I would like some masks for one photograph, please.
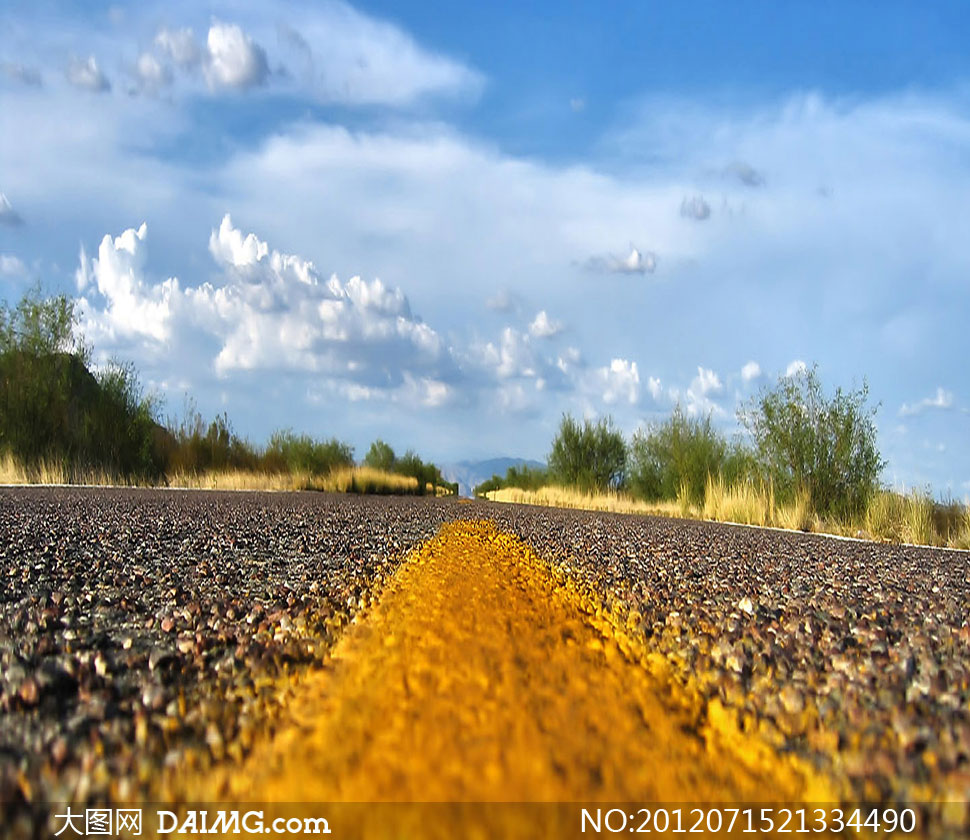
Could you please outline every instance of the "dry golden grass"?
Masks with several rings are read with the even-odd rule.
[[[720,478],[709,478],[706,488],[704,505],[699,509],[689,504],[687,488],[682,488],[675,501],[643,502],[621,493],[590,494],[558,486],[545,487],[536,491],[508,488],[487,492],[486,497],[493,501],[611,512],[699,519],[804,531],[847,537],[867,536],[879,540],[941,546],[945,541],[936,533],[932,519],[932,502],[926,495],[914,494],[907,496],[886,492],[876,494],[865,515],[857,521],[821,518],[814,513],[809,496],[800,492],[790,504],[777,504],[771,484],[760,487],[748,482],[729,487]],[[960,528],[947,543],[950,548],[970,549],[970,502],[964,509]]]
[[[70,471],[63,466],[52,461],[44,461],[38,467],[26,468],[9,453],[5,453],[0,459],[0,484],[47,485],[72,484],[103,485],[122,484],[122,480],[98,470]]]
[[[311,478],[308,473],[266,473],[257,471],[237,470],[209,471],[203,473],[185,472],[176,473],[169,477],[169,486],[174,488],[220,490],[245,490],[290,491],[304,489]]]
[[[418,481],[414,477],[395,474],[367,467],[340,468],[325,476],[313,477],[306,488],[311,489],[345,493],[350,492],[370,494],[416,494],[418,490]]]
[[[524,490],[517,488],[506,488],[488,492],[486,496],[489,500],[509,503],[528,504],[597,511],[681,517],[681,505],[676,502],[643,502],[621,493],[590,494],[559,486],[547,486],[536,491]]]
[[[312,490],[347,493],[382,494],[418,494],[417,478],[385,472],[367,467],[340,468],[325,476],[313,475],[307,472],[266,472],[243,470],[208,471],[203,473],[181,472],[170,475],[166,484],[170,487],[184,489],[285,491]],[[70,472],[56,464],[46,462],[34,469],[26,469],[8,453],[0,457],[0,484],[39,484],[119,485],[128,483],[102,472],[91,471],[80,474]],[[447,495],[448,491],[439,487],[436,495]],[[434,488],[427,484],[425,492],[432,493]]]

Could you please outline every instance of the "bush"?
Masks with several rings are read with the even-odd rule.
[[[588,492],[620,489],[624,483],[627,457],[626,446],[621,433],[613,425],[612,418],[606,418],[594,424],[587,419],[581,424],[568,414],[563,416],[548,459],[550,477],[568,487],[573,487]]]
[[[75,301],[63,295],[44,298],[37,289],[27,293],[14,310],[0,305],[0,448],[32,471],[42,464],[54,465],[70,478],[96,469],[125,479],[158,477],[164,468],[163,433],[155,420],[156,403],[143,395],[136,373],[130,365],[112,364],[93,375],[88,368],[90,354],[76,334],[77,314]]]
[[[799,492],[806,494],[819,514],[846,517],[862,513],[878,487],[878,477],[884,464],[876,445],[875,408],[867,408],[868,386],[847,393],[838,388],[832,398],[825,398],[817,372],[815,367],[792,376],[782,377],[773,388],[764,389],[748,406],[739,411],[739,418],[754,437],[762,465],[773,481],[780,497],[792,501]]]
[[[271,436],[264,454],[264,462],[282,465],[283,471],[308,473],[312,475],[324,475],[339,467],[350,467],[354,464],[352,447],[334,438],[319,441],[306,434],[296,434],[290,429],[275,431]]]
[[[363,461],[363,465],[378,470],[386,472],[393,472],[397,461],[396,456],[392,447],[380,439],[376,439],[371,445]]]
[[[282,468],[272,469],[273,465],[264,463],[259,454],[249,443],[241,439],[234,433],[228,416],[224,413],[207,423],[192,401],[188,399],[182,421],[169,420],[172,442],[168,450],[166,460],[167,471],[176,474],[198,474],[212,471],[247,470],[266,469],[273,472],[281,472]]]
[[[710,415],[703,419],[689,417],[678,404],[669,418],[645,431],[636,430],[631,441],[628,487],[635,496],[651,501],[677,498],[682,505],[703,504],[707,477],[721,475],[727,460],[728,446],[723,436],[712,427]]]

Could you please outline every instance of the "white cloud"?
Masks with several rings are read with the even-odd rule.
[[[598,368],[592,371],[591,383],[593,387],[599,394],[604,403],[609,404],[624,402],[633,405],[639,401],[640,393],[640,381],[637,363],[621,358],[614,358],[609,366]]]
[[[26,267],[22,261],[16,255],[4,254],[0,254],[0,276],[6,276],[11,277],[18,276],[22,276],[26,274]]]
[[[706,220],[710,216],[711,212],[710,206],[701,195],[696,195],[689,198],[685,197],[681,203],[680,212],[681,216],[700,221]]]
[[[6,196],[0,191],[0,224],[11,226],[18,226],[23,224],[23,220],[19,213],[15,210]]]
[[[155,45],[162,55],[168,58],[181,68],[188,69],[197,66],[202,61],[202,52],[196,40],[193,30],[191,28],[171,29],[163,26],[156,35]]]
[[[451,388],[440,376],[450,370],[449,356],[436,332],[411,314],[409,303],[401,290],[386,287],[378,278],[368,283],[355,276],[343,284],[334,276],[323,282],[311,261],[270,248],[267,243],[234,227],[228,214],[210,236],[210,252],[223,273],[218,278],[195,287],[183,288],[176,277],[154,285],[143,276],[146,225],[102,240],[97,259],[88,261],[83,251],[77,275],[78,288],[87,295],[80,302],[86,314],[86,330],[97,346],[122,344],[124,339],[148,339],[172,350],[210,346],[212,370],[222,375],[249,370],[318,372],[365,388],[398,391],[403,400],[435,407],[451,399]],[[357,390],[356,400],[368,391]]]
[[[758,362],[751,360],[744,365],[741,370],[742,381],[749,382],[759,378],[762,374],[762,370]]]
[[[689,415],[695,416],[702,415],[712,415],[721,416],[725,414],[724,409],[713,399],[713,395],[721,394],[724,389],[723,384],[715,371],[698,366],[697,373],[686,390],[685,397],[685,409]],[[675,401],[679,401],[681,396],[679,390],[671,389],[671,396]]]
[[[135,68],[135,73],[140,89],[153,93],[158,91],[172,83],[172,74],[170,68],[164,64],[153,53],[144,52],[139,55]]]
[[[785,378],[791,378],[796,377],[807,372],[808,368],[806,363],[802,360],[794,360],[786,367]]]
[[[931,397],[925,398],[913,404],[903,403],[899,411],[900,416],[910,416],[919,414],[929,409],[938,409],[943,410],[951,408],[954,402],[954,396],[952,392],[948,391],[941,387],[938,387],[935,394]]]
[[[76,87],[94,92],[108,92],[111,88],[111,84],[100,68],[95,57],[92,55],[85,59],[75,57],[71,59],[66,69],[66,77],[69,82]]]
[[[161,343],[171,337],[171,322],[174,299],[180,295],[178,280],[171,278],[156,286],[148,285],[143,276],[147,227],[144,222],[138,229],[130,228],[117,237],[105,236],[100,244],[97,257],[89,262],[82,247],[76,278],[79,291],[91,293],[91,297],[81,297],[80,302],[90,336],[97,341],[100,337],[110,342],[119,338],[144,337]]]
[[[538,372],[538,361],[533,349],[528,335],[519,331],[512,327],[505,327],[498,345],[488,342],[485,346],[474,351],[474,355],[489,370],[500,379],[508,379],[514,377],[535,378]]]
[[[541,338],[547,338],[552,337],[562,332],[563,326],[561,322],[551,320],[548,316],[545,310],[540,310],[529,326],[529,331],[534,337]]]
[[[705,395],[713,393],[718,393],[723,390],[723,386],[717,373],[711,370],[698,365],[698,375],[694,379],[691,387],[701,395]]]
[[[264,84],[269,72],[265,51],[248,36],[239,25],[216,22],[209,29],[207,40],[207,58],[204,69],[208,84],[212,89],[225,88],[243,89]]]
[[[590,257],[585,263],[587,270],[599,273],[638,274],[653,273],[656,267],[657,257],[653,252],[642,252],[635,247],[631,246],[631,251],[625,258],[614,255]]]
[[[581,354],[578,348],[574,347],[569,347],[556,359],[556,366],[561,373],[569,375],[578,367],[582,367],[583,363]]]
[[[369,16],[342,2],[331,2],[317,7],[312,15],[301,20],[298,28],[286,25],[280,28],[282,45],[290,49],[294,63],[308,86],[325,101],[356,105],[374,105],[407,106],[430,95],[477,97],[484,84],[482,76],[476,71],[456,61],[422,48],[409,34],[388,21]]]
[[[652,376],[648,378],[647,387],[652,397],[655,401],[659,400],[662,393],[662,384],[659,378]]]

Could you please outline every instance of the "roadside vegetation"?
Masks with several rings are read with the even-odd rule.
[[[410,494],[457,494],[457,485],[445,482],[439,469],[410,450],[399,458],[382,440],[375,441],[362,464],[355,463],[353,447],[335,438],[319,439],[287,429],[275,431],[263,447],[238,436],[225,412],[208,421],[189,399],[181,418],[160,419],[160,401],[145,393],[133,366],[122,362],[94,368],[90,349],[79,332],[76,302],[65,295],[44,298],[38,290],[31,291],[14,307],[0,306],[0,481],[7,483],[162,485],[194,488],[291,490],[312,489],[340,492]]]
[[[496,476],[474,489],[476,495],[498,501],[715,520],[917,544],[970,548],[970,506],[953,501],[936,501],[924,490],[903,494],[883,488],[878,480],[884,464],[876,443],[875,408],[869,405],[868,386],[826,394],[815,367],[777,380],[740,409],[738,418],[747,435],[729,440],[713,426],[711,418],[691,416],[678,405],[667,419],[637,431],[626,442],[608,418],[595,423],[564,416],[551,447],[547,471],[511,469],[505,478]]]

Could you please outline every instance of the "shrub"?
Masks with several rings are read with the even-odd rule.
[[[548,459],[549,473],[555,480],[569,487],[574,487],[586,491],[617,489],[624,484],[626,464],[626,447],[622,435],[613,425],[612,418],[605,418],[594,424],[587,419],[581,424],[568,414],[563,416]]]
[[[111,364],[94,374],[89,369],[89,352],[76,333],[78,319],[75,301],[63,295],[44,298],[38,288],[27,293],[14,309],[0,305],[0,448],[33,472],[43,464],[61,471],[68,479],[96,470],[127,479],[139,477],[156,478],[164,469],[163,434],[155,419],[156,403],[143,395],[136,373],[130,365]]]
[[[830,399],[825,397],[816,367],[780,379],[775,387],[763,390],[748,406],[739,411],[739,418],[754,437],[764,467],[785,499],[792,500],[800,490],[807,493],[818,513],[847,517],[864,512],[877,487],[878,476],[884,464],[876,447],[875,408],[867,408],[868,389],[865,384],[859,390],[844,392],[840,387]]]
[[[397,461],[396,456],[392,447],[380,439],[376,439],[371,445],[363,461],[363,465],[370,468],[387,472],[393,472]]]
[[[264,454],[264,462],[268,464],[280,463],[284,470],[292,472],[304,472],[313,475],[324,475],[339,467],[353,467],[353,447],[334,438],[327,440],[317,440],[306,434],[296,434],[291,429],[278,430],[272,434]]]
[[[721,475],[727,459],[728,447],[724,437],[712,427],[710,415],[702,419],[688,416],[678,404],[668,419],[643,431],[639,429],[634,433],[630,448],[629,489],[635,496],[649,500],[681,498],[686,493],[688,503],[703,504],[708,475]]]

